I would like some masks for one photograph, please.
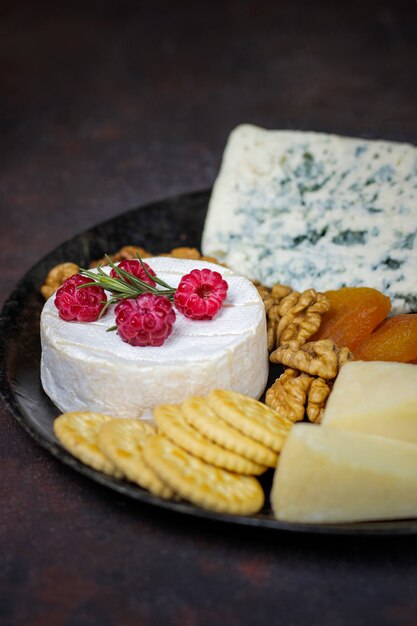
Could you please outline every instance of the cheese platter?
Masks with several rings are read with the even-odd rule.
[[[417,521],[412,519],[329,524],[293,523],[278,520],[273,516],[268,496],[262,509],[254,515],[233,515],[204,509],[187,502],[160,498],[129,482],[106,475],[83,464],[60,445],[53,430],[53,421],[60,412],[42,388],[40,370],[41,345],[40,340],[40,315],[45,302],[39,292],[42,282],[52,266],[71,260],[86,268],[90,261],[129,242],[150,250],[157,255],[176,246],[199,247],[210,196],[209,190],[175,197],[129,211],[93,228],[62,244],[35,265],[18,284],[4,306],[0,320],[0,349],[1,391],[9,408],[18,420],[37,441],[62,462],[99,483],[134,499],[179,513],[235,524],[279,531],[325,534],[344,534],[382,536],[397,534],[413,534],[417,532]],[[281,366],[271,363],[269,370],[269,385],[275,380],[282,370]],[[260,480],[266,494],[271,490],[272,474],[269,470]]]

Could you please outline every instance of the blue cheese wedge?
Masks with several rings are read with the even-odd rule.
[[[215,184],[204,229],[202,247],[204,254],[214,256],[240,273],[266,284],[285,283],[300,291],[312,287],[320,291],[346,286],[368,286],[378,289],[391,297],[393,313],[417,311],[417,284],[415,279],[417,266],[417,147],[407,144],[383,141],[370,141],[320,133],[296,131],[269,131],[250,125],[241,125],[233,131],[227,144],[220,173]]]

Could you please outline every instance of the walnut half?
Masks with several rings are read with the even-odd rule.
[[[141,247],[129,245],[121,248],[115,253],[109,256],[113,263],[117,263],[123,260],[137,259],[137,254],[139,254],[141,258],[147,258],[153,255]],[[104,266],[107,265],[107,260],[104,256],[103,258],[96,260],[92,261],[89,266],[91,268],[97,267],[98,263]]]
[[[62,263],[55,266],[50,270],[45,280],[45,282],[40,289],[42,295],[47,299],[57,291],[60,286],[64,283],[66,279],[78,273],[80,268],[77,264],[70,262]]]
[[[271,288],[261,284],[257,281],[253,281],[263,301],[267,320],[267,337],[268,351],[270,352],[277,347],[277,328],[280,317],[278,311],[281,301],[293,292],[290,286],[281,284],[276,284]]]
[[[305,413],[305,407],[307,400],[307,395],[314,380],[313,377],[305,373],[301,373],[294,369],[290,368],[285,371],[266,392],[265,403],[270,406],[280,414],[295,422],[303,420]]]
[[[206,256],[202,255],[198,249],[190,247],[179,247],[173,249],[168,253],[164,253],[160,256],[172,257],[182,259],[200,260],[209,262],[221,265],[217,259],[210,256]]]
[[[322,293],[318,293],[313,289],[308,289],[300,294],[293,292],[282,301],[278,310],[280,317],[277,329],[278,346],[295,340],[301,346],[319,329],[322,315],[328,311],[330,307],[330,300]]]
[[[352,358],[350,351],[346,348],[339,349],[333,341],[328,339],[306,343],[300,347],[297,341],[290,341],[289,343],[279,346],[270,356],[271,362],[283,364],[289,367],[296,369],[314,376],[318,376],[327,379],[334,379],[340,368],[344,363]]]
[[[314,378],[310,387],[307,400],[307,415],[309,420],[314,423],[321,423],[323,417],[325,405],[330,392],[332,383],[330,381],[326,381],[322,378]]]

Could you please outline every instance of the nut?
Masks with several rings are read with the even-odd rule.
[[[197,260],[201,259],[201,255],[198,249],[189,247],[178,247],[173,249],[168,253],[164,253],[160,256],[167,256],[184,259],[192,259]]]
[[[40,289],[42,295],[47,299],[56,292],[61,285],[65,282],[65,280],[75,274],[77,274],[80,268],[77,264],[70,262],[62,263],[55,266],[50,270],[45,280],[45,282]]]
[[[296,305],[299,299],[301,294],[297,291],[292,291],[279,302],[279,306],[277,308],[276,315],[283,317]]]
[[[289,286],[280,284],[276,284],[271,288],[267,286],[262,284],[258,281],[253,281],[253,283],[257,289],[264,303],[265,309],[267,314],[270,312],[271,308],[279,304],[283,298],[287,296],[293,290]]]
[[[300,294],[293,292],[282,301],[280,306],[278,312],[281,317],[278,324],[277,331],[278,346],[284,344],[294,341],[298,342],[299,346],[303,345],[318,329],[320,325],[322,315],[330,309],[330,302],[324,294],[318,293],[313,289],[309,289]]]
[[[352,358],[350,351],[346,348],[339,349],[333,341],[328,339],[306,343],[300,347],[298,341],[291,341],[278,347],[270,356],[271,362],[284,364],[289,367],[294,368],[312,375],[319,376],[325,379],[331,379],[335,378],[341,366],[348,360]]]
[[[221,265],[214,257],[204,256],[195,248],[187,247],[179,247],[171,250],[171,252],[160,254],[159,256],[187,259],[201,260],[214,263]],[[138,253],[141,258],[148,258],[156,255],[153,254],[140,247],[134,246],[125,246],[109,257],[115,263],[125,260],[136,259]],[[90,268],[96,267],[99,263],[102,265],[107,265],[107,259],[104,257],[101,259],[90,262]]]
[[[271,295],[276,303],[281,302],[283,298],[287,296],[292,292],[292,288],[290,286],[278,283],[278,284],[273,285],[273,286],[271,290]]]
[[[351,352],[348,347],[344,347],[340,349],[340,350],[338,358],[339,366],[339,371],[344,364],[349,361],[352,360],[353,356]]]
[[[267,347],[269,354],[276,348],[277,344],[277,333],[278,321],[273,319],[267,319]]]
[[[202,255],[198,249],[190,247],[178,247],[173,249],[168,253],[164,253],[159,256],[164,256],[185,259],[200,260],[210,262],[217,264],[220,264],[216,258]]]
[[[267,286],[262,284],[258,281],[253,281],[253,283],[257,290],[264,304],[266,312],[267,313],[273,301],[271,294],[271,290],[272,289]]]
[[[305,407],[309,390],[314,380],[312,377],[305,373],[301,373],[294,369],[290,368],[285,371],[266,392],[265,402],[280,414],[295,422],[303,420],[305,412]]]
[[[138,253],[141,258],[147,258],[153,256],[152,254],[148,252],[144,249],[140,247],[134,246],[124,246],[115,253],[113,255],[109,255],[112,262],[116,263],[125,260],[136,259]],[[107,265],[107,259],[104,257],[100,259],[92,261],[88,267],[93,268],[100,264],[104,266]]]
[[[277,328],[279,320],[280,320],[279,307],[282,300],[292,292],[291,287],[287,286],[288,285],[277,284],[270,288],[254,280],[254,284],[258,291],[263,301],[267,318],[267,333],[268,351],[270,352],[277,347]]]
[[[268,344],[269,353],[279,346],[278,326],[282,316],[282,311],[286,312],[297,300],[300,294],[295,291],[291,291],[285,295],[280,299],[272,298],[272,289],[271,292],[272,304],[267,312]],[[283,290],[276,290],[278,297],[286,292]],[[282,285],[276,285],[276,287],[287,287]]]
[[[315,378],[312,382],[308,393],[307,404],[307,415],[309,420],[314,423],[321,423],[323,417],[325,405],[329,394],[331,390],[331,383],[321,378]]]

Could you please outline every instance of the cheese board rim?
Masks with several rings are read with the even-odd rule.
[[[70,250],[78,250],[84,261],[110,249],[103,249],[110,234],[115,233],[114,241],[122,242],[122,236],[126,238],[124,245],[140,245],[146,248],[146,241],[150,238],[157,241],[158,251],[148,245],[149,249],[156,253],[178,246],[191,246],[199,248],[197,238],[201,233],[211,189],[185,193],[148,203],[121,213],[61,243],[31,267],[18,282],[3,306],[0,316],[0,392],[7,407],[18,422],[35,441],[63,464],[101,485],[138,502],[175,513],[216,522],[283,533],[312,534],[325,536],[386,537],[417,534],[417,520],[393,520],[352,523],[305,524],[279,522],[268,512],[252,516],[232,515],[208,511],[190,503],[164,500],[129,482],[109,477],[83,464],[65,450],[57,441],[52,430],[53,414],[58,415],[59,411],[42,390],[39,378],[39,365],[36,360],[40,353],[39,326],[39,316],[44,302],[39,290],[42,278],[53,265],[63,261]],[[140,237],[134,241],[129,241],[128,226],[131,222],[143,226]],[[30,338],[28,358],[23,352],[27,348],[18,339],[22,334]],[[161,225],[161,215],[166,226],[164,236],[156,238],[156,231]],[[123,236],[123,223],[127,230]],[[115,245],[111,252],[121,246]],[[172,222],[172,215],[178,219]]]

